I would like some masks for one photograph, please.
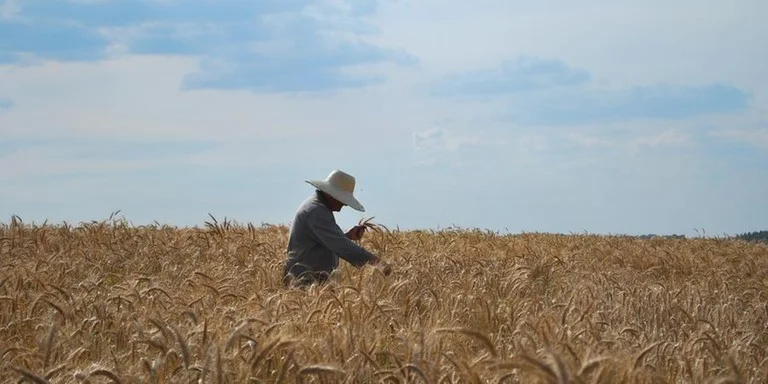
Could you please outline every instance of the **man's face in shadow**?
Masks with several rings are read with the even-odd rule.
[[[323,198],[329,209],[335,212],[339,212],[345,205],[330,195],[324,192],[320,191],[320,193],[323,197]]]

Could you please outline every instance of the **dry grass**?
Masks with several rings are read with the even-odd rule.
[[[369,231],[362,243],[391,262],[396,271],[388,279],[372,267],[359,270],[343,266],[337,283],[306,291],[282,289],[280,274],[287,228],[211,222],[207,228],[132,227],[119,220],[70,226],[31,226],[14,219],[0,228],[0,381],[119,383],[377,382],[640,383],[765,382],[768,375],[768,247],[721,239],[645,239],[580,235],[524,234],[510,237],[463,229],[428,232]]]

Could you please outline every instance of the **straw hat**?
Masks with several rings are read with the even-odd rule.
[[[306,182],[312,185],[316,188],[330,195],[347,206],[359,211],[364,212],[365,210],[362,204],[354,197],[355,179],[354,177],[344,172],[337,169],[330,173],[325,180],[306,180]]]

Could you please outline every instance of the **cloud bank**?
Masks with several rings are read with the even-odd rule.
[[[200,70],[187,75],[180,85],[183,89],[244,89],[260,92],[283,92],[326,91],[343,88],[356,88],[383,81],[383,75],[353,70],[359,67],[372,64],[414,65],[417,60],[405,51],[378,46],[366,40],[365,35],[375,33],[375,29],[363,19],[376,10],[377,1],[312,2],[305,0],[267,0],[255,2],[199,0],[183,1],[111,0],[91,2],[58,1],[54,2],[25,1],[7,2],[0,24],[0,36],[15,36],[0,46],[0,64],[28,64],[41,60],[92,61],[128,54],[189,55],[200,58]]]
[[[524,56],[512,61],[506,60],[501,63],[499,69],[484,69],[450,74],[446,76],[434,86],[433,93],[437,95],[446,96],[462,97],[499,95],[512,94],[522,92],[580,85],[588,82],[592,78],[586,70],[572,69],[560,60],[533,58]]]
[[[606,123],[639,119],[679,120],[708,115],[729,114],[745,111],[749,108],[750,95],[742,90],[728,85],[712,84],[699,86],[675,86],[663,85],[641,86],[617,91],[577,90],[560,93],[553,93],[527,100],[519,101],[518,108],[507,116],[509,120],[526,124],[539,125],[564,125],[590,123]]]
[[[636,86],[625,89],[603,89],[594,83],[592,74],[584,70],[572,68],[560,60],[533,58],[523,56],[514,61],[502,61],[499,69],[485,69],[449,74],[436,81],[432,87],[432,95],[461,99],[500,100],[505,111],[499,113],[504,120],[527,125],[562,125],[624,121],[636,119],[684,119],[704,115],[736,113],[747,110],[752,95],[736,87],[724,84],[682,85],[652,85]]]

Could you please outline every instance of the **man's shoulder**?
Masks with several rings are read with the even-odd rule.
[[[297,216],[301,216],[305,218],[316,217],[320,216],[325,217],[329,214],[333,215],[328,208],[324,205],[313,195],[304,200],[298,209]]]

